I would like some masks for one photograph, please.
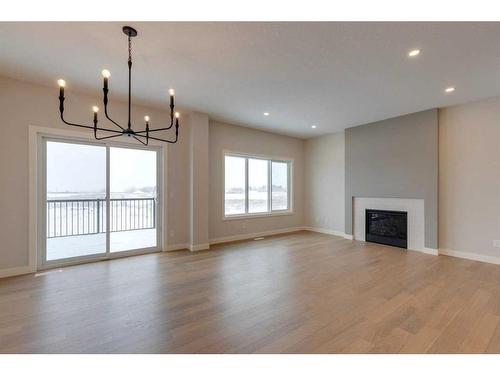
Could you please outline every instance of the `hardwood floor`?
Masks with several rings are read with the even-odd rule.
[[[408,353],[464,353],[500,352],[500,266],[442,256],[434,256],[308,232],[217,246],[208,251],[193,253],[186,251],[148,255],[70,267],[38,277],[30,275],[0,280],[0,352],[7,353]]]

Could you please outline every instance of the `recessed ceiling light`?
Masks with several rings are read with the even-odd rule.
[[[263,114],[264,116],[268,116],[271,114],[268,112],[264,112]]]
[[[316,125],[312,125],[311,128],[316,129],[317,126]]]
[[[421,51],[420,49],[413,49],[415,50],[411,50],[408,54],[409,57],[415,57],[419,55]]]
[[[445,89],[446,94],[447,93],[451,93],[455,91],[455,87],[449,87]]]

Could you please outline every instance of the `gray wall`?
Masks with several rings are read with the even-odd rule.
[[[353,197],[406,198],[416,198],[425,200],[425,246],[429,248],[438,248],[437,230],[438,210],[438,110],[434,109],[347,129],[345,133],[345,230],[346,234],[352,234],[352,207]]]

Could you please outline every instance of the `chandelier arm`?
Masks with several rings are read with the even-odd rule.
[[[105,117],[111,122],[120,128],[120,129],[125,130],[122,126],[110,118],[109,114],[108,113],[108,91],[109,93],[108,84],[108,77],[105,77],[104,79],[103,96],[103,100]]]
[[[149,132],[153,132],[160,131],[168,130],[172,128],[174,124],[173,118],[173,114],[171,114],[171,124],[168,126],[164,128],[152,129],[149,130]],[[146,130],[142,130],[144,131],[138,131],[135,133],[146,133]]]
[[[116,133],[122,134],[122,132],[117,131],[109,129],[97,128],[95,123],[94,126],[91,126],[78,124],[66,121],[64,118],[64,103],[65,99],[63,90],[62,89],[59,98],[59,109],[61,121],[67,125],[84,128],[90,129],[94,129]]]
[[[141,140],[135,136],[132,137],[139,142],[144,145],[148,145],[148,138],[146,138],[146,142],[145,142]]]
[[[109,136],[101,137],[97,137],[96,132],[95,132],[94,136],[96,140],[102,140],[112,138],[119,137],[123,135],[121,134],[116,134]]]
[[[172,128],[172,127],[174,124],[174,106],[172,103],[170,106],[170,125],[168,127],[164,128],[164,130],[168,130],[168,129]]]
[[[120,129],[125,130],[123,127],[113,120],[112,120],[108,114],[107,105],[107,101],[105,101],[104,104],[104,111],[106,119],[107,119],[114,124],[120,128]]]
[[[176,136],[175,140],[171,140],[163,139],[155,137],[148,136],[150,137],[147,138],[163,142],[171,143],[172,144],[177,143],[178,139],[178,134],[176,134]],[[146,138],[146,136],[139,134],[136,133],[136,136],[144,138]]]
[[[143,133],[152,132],[163,131],[168,130],[172,128],[174,124],[174,106],[172,103],[170,106],[170,117],[171,121],[170,125],[164,128],[152,129],[140,131],[136,131],[135,133]]]
[[[69,122],[64,119],[63,114],[62,112],[61,114],[61,118],[62,122],[68,125],[84,128],[95,130],[94,126],[83,125]],[[122,132],[109,129],[99,128],[96,130],[105,131],[116,133],[120,133],[116,136],[121,135],[122,135]]]
[[[155,129],[149,129],[150,134],[152,132],[153,132],[169,130],[171,127],[172,129],[172,124],[171,126],[163,128]],[[142,131],[137,131],[135,132],[136,134],[145,133],[148,131],[144,130]]]

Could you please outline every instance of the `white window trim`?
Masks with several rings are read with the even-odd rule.
[[[109,144],[113,144],[119,147],[141,148],[141,146],[135,144],[127,139],[114,142],[102,142],[97,141],[87,132],[30,125],[29,130],[29,218],[29,268],[30,272],[51,268],[52,267],[41,265],[39,257],[42,250],[40,244],[41,233],[45,233],[45,229],[40,226],[44,218],[42,210],[39,209],[40,200],[42,199],[42,187],[39,180],[40,179],[41,165],[44,160],[43,155],[43,138],[59,138],[71,141],[81,141],[85,143]],[[167,251],[168,247],[166,232],[167,221],[166,219],[167,207],[163,196],[167,196],[166,191],[166,174],[165,167],[167,164],[167,145],[154,142],[148,148],[154,148],[158,150],[158,169],[161,173],[157,176],[157,194],[159,203],[157,207],[158,230],[157,247],[156,251]],[[143,253],[143,249],[139,249],[136,253],[135,250],[122,252],[115,256],[110,256],[108,259],[125,256],[136,255]],[[70,264],[86,263],[89,261],[81,260]],[[95,262],[97,259],[91,259],[90,262]],[[53,265],[53,267],[58,267],[58,265]],[[152,251],[147,250],[148,253]]]
[[[244,153],[230,150],[223,150],[222,155],[222,221],[243,219],[260,218],[279,216],[294,215],[293,182],[294,158],[280,157],[268,155]],[[225,157],[229,156],[245,158],[245,210],[247,213],[241,214],[225,215]],[[266,160],[268,163],[268,212],[248,213],[248,206],[249,202],[248,197],[248,158]],[[280,162],[288,164],[288,209],[284,210],[272,210],[272,162]]]

